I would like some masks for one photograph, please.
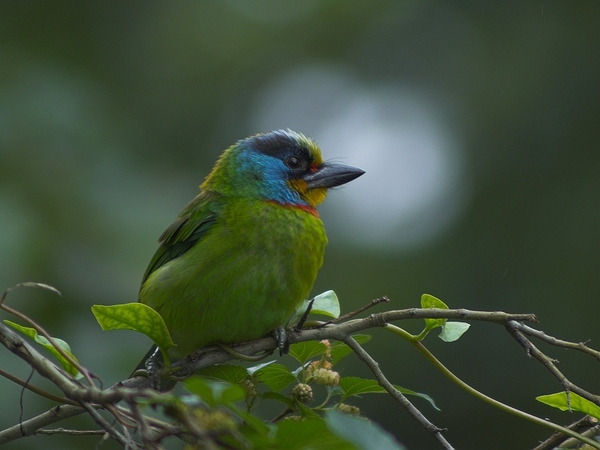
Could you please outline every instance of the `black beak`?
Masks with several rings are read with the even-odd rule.
[[[307,184],[308,189],[321,188],[331,188],[345,184],[357,178],[365,173],[363,170],[354,167],[341,164],[324,163],[319,166],[318,170],[303,177]]]

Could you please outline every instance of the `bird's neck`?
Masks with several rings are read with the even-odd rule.
[[[320,217],[316,208],[307,204],[295,203],[282,203],[276,200],[267,200],[268,204],[269,203],[275,204],[282,207],[287,208],[299,210],[306,212],[312,215],[319,220]]]

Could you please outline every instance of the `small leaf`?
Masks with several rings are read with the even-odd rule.
[[[446,342],[453,342],[457,340],[470,328],[470,324],[463,322],[456,322],[448,321],[442,325],[442,331],[438,337],[442,340]]]
[[[421,298],[421,308],[426,308],[449,309],[447,305],[442,301],[436,297],[429,294],[423,294]]]
[[[566,392],[563,391],[558,393],[540,396],[536,397],[536,400],[548,405],[559,409],[563,411],[569,410],[569,404],[571,409],[572,410],[582,412],[600,420],[600,406],[595,404],[573,392],[569,392],[568,400]]]
[[[339,387],[343,392],[342,401],[352,396],[359,396],[365,394],[372,394],[387,393],[387,391],[375,380],[359,378],[360,377],[342,377],[339,382]],[[439,410],[432,398],[425,394],[419,393],[409,389],[404,388],[400,386],[394,385],[394,388],[405,395],[409,395],[416,396],[428,401],[435,409]]]
[[[318,314],[330,317],[335,319],[339,317],[340,313],[340,307],[339,300],[336,294],[333,290],[328,290],[314,297],[314,301],[310,314]]]
[[[234,384],[239,384],[245,380],[248,376],[248,371],[244,367],[230,364],[217,364],[217,365],[206,367],[195,372],[195,374],[207,378],[211,378],[228,382]]]
[[[148,336],[162,351],[175,346],[164,321],[160,315],[150,307],[141,303],[129,303],[108,306],[104,305],[93,305],[92,310],[93,314],[103,330],[127,329],[140,332]]]
[[[248,374],[252,376],[254,373],[263,368],[276,362],[273,360],[268,362],[259,364],[258,365],[247,368]]]
[[[306,300],[300,305],[296,309],[289,319],[288,319],[284,327],[288,328],[296,326],[304,315],[309,306],[311,301],[313,302],[309,314],[311,315],[315,314],[335,318],[339,317],[340,313],[340,307],[339,300],[334,291],[330,290],[322,293],[316,296],[311,300]]]
[[[35,340],[34,341],[50,351],[64,369],[71,375],[78,379],[82,378],[83,376],[68,360],[64,358],[54,346],[43,336],[38,334],[34,328],[25,327],[8,320],[4,320],[4,323],[25,335]],[[69,345],[63,340],[54,337],[52,338],[56,345],[60,347],[65,353],[75,361],[78,362],[77,358],[72,353]]]
[[[44,283],[34,282],[23,282],[9,288],[4,292],[3,299],[8,293],[23,287],[28,288],[39,288],[47,290],[52,292],[59,296],[63,296],[62,295],[59,290],[50,285]]]
[[[297,360],[302,366],[310,359],[316,356],[320,356],[326,352],[327,348],[323,343],[315,341],[305,341],[307,342],[302,342],[291,345],[289,354]]]
[[[343,358],[353,352],[351,348],[344,343],[340,341],[335,341],[331,346],[331,362],[334,366],[338,362]],[[359,344],[363,344],[367,342],[371,339],[371,335],[361,334],[357,334],[352,336]]]
[[[355,445],[357,449],[366,450],[404,450],[404,447],[397,443],[393,436],[382,429],[379,425],[359,417],[354,417],[340,412],[336,410],[330,410],[325,415],[325,421],[328,427],[333,433]]]
[[[186,388],[203,399],[208,405],[214,407],[218,405],[232,403],[246,398],[246,393],[243,388],[237,385],[223,381],[214,380],[197,376],[193,376],[184,381]]]
[[[351,396],[372,393],[384,393],[386,392],[384,388],[380,386],[376,380],[366,379],[355,377],[342,377],[339,382],[339,387],[343,390],[344,394],[343,398],[345,399]]]
[[[279,364],[271,364],[256,371],[255,374],[259,381],[267,385],[272,391],[278,393],[297,379],[286,366]]]
[[[429,294],[423,294],[421,298],[421,307],[425,309],[431,308],[444,309],[449,309],[447,305],[442,301],[436,297]],[[448,319],[434,319],[428,318],[425,319],[426,329],[429,330],[442,326]]]
[[[400,387],[401,386],[394,385],[395,388],[405,395],[410,395],[418,397],[429,402],[431,406],[435,409],[439,411],[441,411],[439,407],[438,408],[433,399],[433,398],[426,394],[417,392],[409,389]]]

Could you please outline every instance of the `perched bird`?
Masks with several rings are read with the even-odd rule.
[[[288,130],[279,130],[242,139],[224,151],[212,171],[200,186],[201,192],[183,210],[172,225],[159,238],[160,245],[144,274],[138,300],[158,311],[163,318],[176,345],[168,354],[177,360],[197,349],[210,344],[239,342],[262,337],[283,324],[301,302],[307,298],[321,266],[327,239],[324,228],[315,207],[324,200],[328,189],[344,184],[362,175],[362,170],[346,165],[324,162],[315,142],[301,134]]]

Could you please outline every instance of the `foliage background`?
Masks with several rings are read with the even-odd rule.
[[[9,302],[42,322],[52,333],[70,342],[76,355],[108,384],[126,376],[147,348],[149,342],[128,332],[101,333],[90,312],[90,305],[134,301],[145,266],[155,249],[156,238],[191,197],[222,149],[246,135],[284,126],[311,135],[320,143],[326,158],[337,158],[368,170],[365,176],[331,195],[321,211],[332,241],[314,293],[334,288],[348,312],[385,293],[395,309],[416,306],[423,291],[437,296],[453,307],[538,313],[543,330],[567,339],[599,341],[597,296],[600,291],[600,182],[600,4],[596,2],[349,1],[311,0],[296,2],[227,0],[199,2],[1,2],[0,15],[0,290],[25,280],[48,282],[63,291],[62,298],[34,291],[12,293]],[[458,448],[527,448],[548,433],[469,398],[434,371],[409,345],[377,331],[369,348],[392,382],[433,396],[442,412],[416,402],[433,422],[448,429],[447,438]],[[573,418],[534,402],[534,396],[560,390],[556,382],[498,328],[477,324],[455,345],[430,340],[429,346],[457,375],[491,396],[560,423]],[[388,397],[365,398],[358,406],[412,449],[434,447],[433,440]],[[598,393],[597,369],[576,354],[555,354],[572,380]],[[0,378],[0,428],[19,422],[19,389]],[[9,445],[10,449],[92,447],[96,440],[40,436]],[[28,418],[51,405],[26,394],[23,415]],[[0,348],[2,365],[26,378],[29,371]],[[366,370],[351,356],[342,374],[367,376]]]

